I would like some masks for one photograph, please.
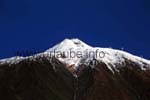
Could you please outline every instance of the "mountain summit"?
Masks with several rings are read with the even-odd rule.
[[[150,61],[140,57],[131,54],[124,51],[108,48],[94,47],[90,46],[78,39],[66,39],[51,48],[41,53],[37,54],[27,57],[20,57],[18,56],[10,58],[0,60],[0,99],[5,100],[150,100]]]
[[[64,39],[63,41],[57,44],[51,48],[42,53],[37,54],[32,56],[26,57],[14,57],[6,59],[0,60],[0,63],[3,64],[8,63],[10,64],[17,63],[23,60],[28,59],[35,59],[41,57],[45,57],[51,61],[51,58],[54,57],[63,63],[69,66],[73,66],[74,71],[75,70],[81,65],[86,64],[86,65],[93,61],[93,59],[97,61],[98,62],[102,62],[106,64],[111,71],[116,70],[117,70],[116,64],[117,65],[124,65],[126,60],[130,60],[130,61],[139,65],[139,68],[143,70],[150,69],[150,61],[140,57],[136,56],[133,55],[124,51],[108,48],[92,47],[78,39]]]

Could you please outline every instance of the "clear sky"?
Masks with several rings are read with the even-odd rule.
[[[124,50],[137,55],[142,56],[149,59],[150,57],[150,38],[149,40],[150,34],[150,0],[0,0],[0,58],[11,57],[9,56],[14,56],[16,51],[26,51],[26,50],[30,51],[40,52],[45,50],[64,39],[65,38],[78,38],[87,43],[93,46],[106,47],[110,47],[118,49],[124,48]]]

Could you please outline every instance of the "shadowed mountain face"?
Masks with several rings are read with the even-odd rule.
[[[38,60],[36,61],[23,61],[15,65],[10,65],[12,66],[6,65],[4,65],[0,66],[0,99],[3,100],[73,100],[74,94],[74,78],[70,72],[66,69],[65,68],[63,64],[56,60],[54,64],[50,63],[46,60]]]
[[[82,98],[85,98],[81,100],[149,100],[150,98],[150,72],[148,71],[143,71],[139,69],[137,69],[137,66],[127,61],[127,63],[125,67],[118,68],[119,72],[115,72],[112,74],[109,70],[106,65],[102,63],[96,66],[94,70],[92,70],[93,82],[93,84],[85,91],[86,95]]]
[[[150,69],[144,70],[139,69],[139,65],[134,63],[132,61],[126,60],[126,65],[115,65],[119,68],[113,72],[108,69],[107,65],[101,62],[93,68],[89,66],[85,66],[78,72],[78,76],[76,77],[68,70],[66,66],[57,60],[58,59],[53,58],[51,62],[44,58],[42,59],[37,59],[33,61],[31,60],[24,60],[16,64],[11,65],[7,64],[0,65],[0,100],[150,100]]]

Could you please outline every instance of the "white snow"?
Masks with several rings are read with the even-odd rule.
[[[54,56],[58,59],[62,62],[66,64],[67,65],[74,65],[75,67],[76,68],[80,62],[81,58],[82,60],[83,58],[84,57],[80,58],[77,56],[76,55],[77,53],[81,53],[85,58],[86,50],[91,49],[92,49],[92,47],[86,44],[80,40],[78,39],[66,39],[64,40],[60,43],[53,47],[49,49],[44,52],[45,55],[50,55],[50,54]],[[63,56],[64,55],[67,57],[58,57],[58,58],[56,57],[58,54],[58,52],[61,52]],[[55,50],[55,54],[54,52]],[[75,52],[75,56],[74,54]]]
[[[73,65],[74,63],[75,67],[74,66],[75,70],[79,65],[84,63],[85,64],[89,64],[87,63],[93,60],[94,59],[98,59],[96,60],[101,61],[108,65],[108,67],[111,71],[113,66],[114,67],[114,69],[116,64],[120,64],[120,65],[125,63],[125,59],[131,60],[132,61],[138,64],[140,64],[141,69],[146,69],[142,66],[144,66],[144,63],[148,65],[149,68],[150,66],[150,61],[140,57],[136,56],[133,55],[124,51],[112,49],[110,48],[91,47],[80,40],[78,39],[65,39],[65,40],[58,44],[52,48],[51,48],[44,52],[46,54],[50,52],[56,50],[54,51],[69,52],[70,48],[73,51],[78,52],[82,52],[82,56],[81,58],[77,57],[77,56],[73,58],[69,57],[63,58],[58,58],[60,61],[68,65]],[[103,53],[105,54],[104,57],[98,56],[99,54],[103,54]],[[91,55],[92,52],[95,52],[95,54]],[[96,50],[97,52],[97,57],[96,54]]]
[[[60,43],[42,53],[37,54],[37,56],[42,56],[44,55],[45,56],[49,58],[53,57],[54,56],[63,63],[69,66],[74,65],[74,69],[75,69],[81,64],[89,64],[90,61],[94,61],[92,60],[95,59],[101,62],[103,62],[108,65],[108,68],[113,71],[114,68],[116,68],[116,64],[122,65],[125,63],[125,59],[131,60],[133,62],[140,65],[141,69],[145,70],[145,64],[147,65],[146,67],[150,68],[150,61],[140,57],[136,56],[133,55],[124,51],[108,48],[93,47],[88,45],[80,40],[78,39],[65,39]],[[0,60],[0,64],[3,63],[19,63],[17,62],[24,60],[22,59],[32,58],[37,57],[35,56],[31,56],[29,57],[25,57],[27,58],[21,57],[14,57],[6,59]],[[70,57],[72,51],[73,52],[75,53],[74,57]],[[80,57],[76,55],[79,53],[81,54]],[[98,55],[101,54],[101,56]]]
[[[14,57],[2,59],[0,60],[0,64],[15,64],[23,60],[24,58],[25,57],[16,56]]]

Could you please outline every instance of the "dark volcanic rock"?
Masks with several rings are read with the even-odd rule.
[[[0,100],[73,100],[74,92],[74,78],[70,72],[65,68],[63,64],[56,60],[55,61],[53,64],[46,60],[38,60],[36,61],[23,61],[17,64],[11,65],[12,66],[6,65],[1,65],[0,68]]]
[[[86,89],[86,93],[85,91],[83,96],[82,94],[83,99],[80,100],[150,100],[150,71],[148,70],[143,70],[137,69],[137,65],[131,62],[132,61],[127,61],[126,64],[127,65],[123,67],[119,67],[118,72],[114,70],[114,73],[112,73],[104,63],[101,63],[97,65],[94,69],[89,69],[91,70],[92,76],[90,76],[92,79],[93,83],[87,88]],[[90,74],[86,73],[85,74],[87,75],[87,76]],[[90,80],[89,82],[91,83]]]
[[[107,65],[101,62],[93,68],[89,66],[84,66],[81,71],[77,73],[78,77],[74,77],[74,75],[68,70],[66,66],[57,60],[58,59],[53,58],[51,62],[46,59],[37,59],[36,61],[28,60],[24,60],[20,62],[17,64],[11,64],[13,65],[6,64],[0,65],[0,100],[150,100],[150,70],[143,70],[139,69],[138,65],[137,65],[131,61],[126,61],[126,65],[124,66],[118,65],[118,71],[114,70],[114,73],[108,69]]]

